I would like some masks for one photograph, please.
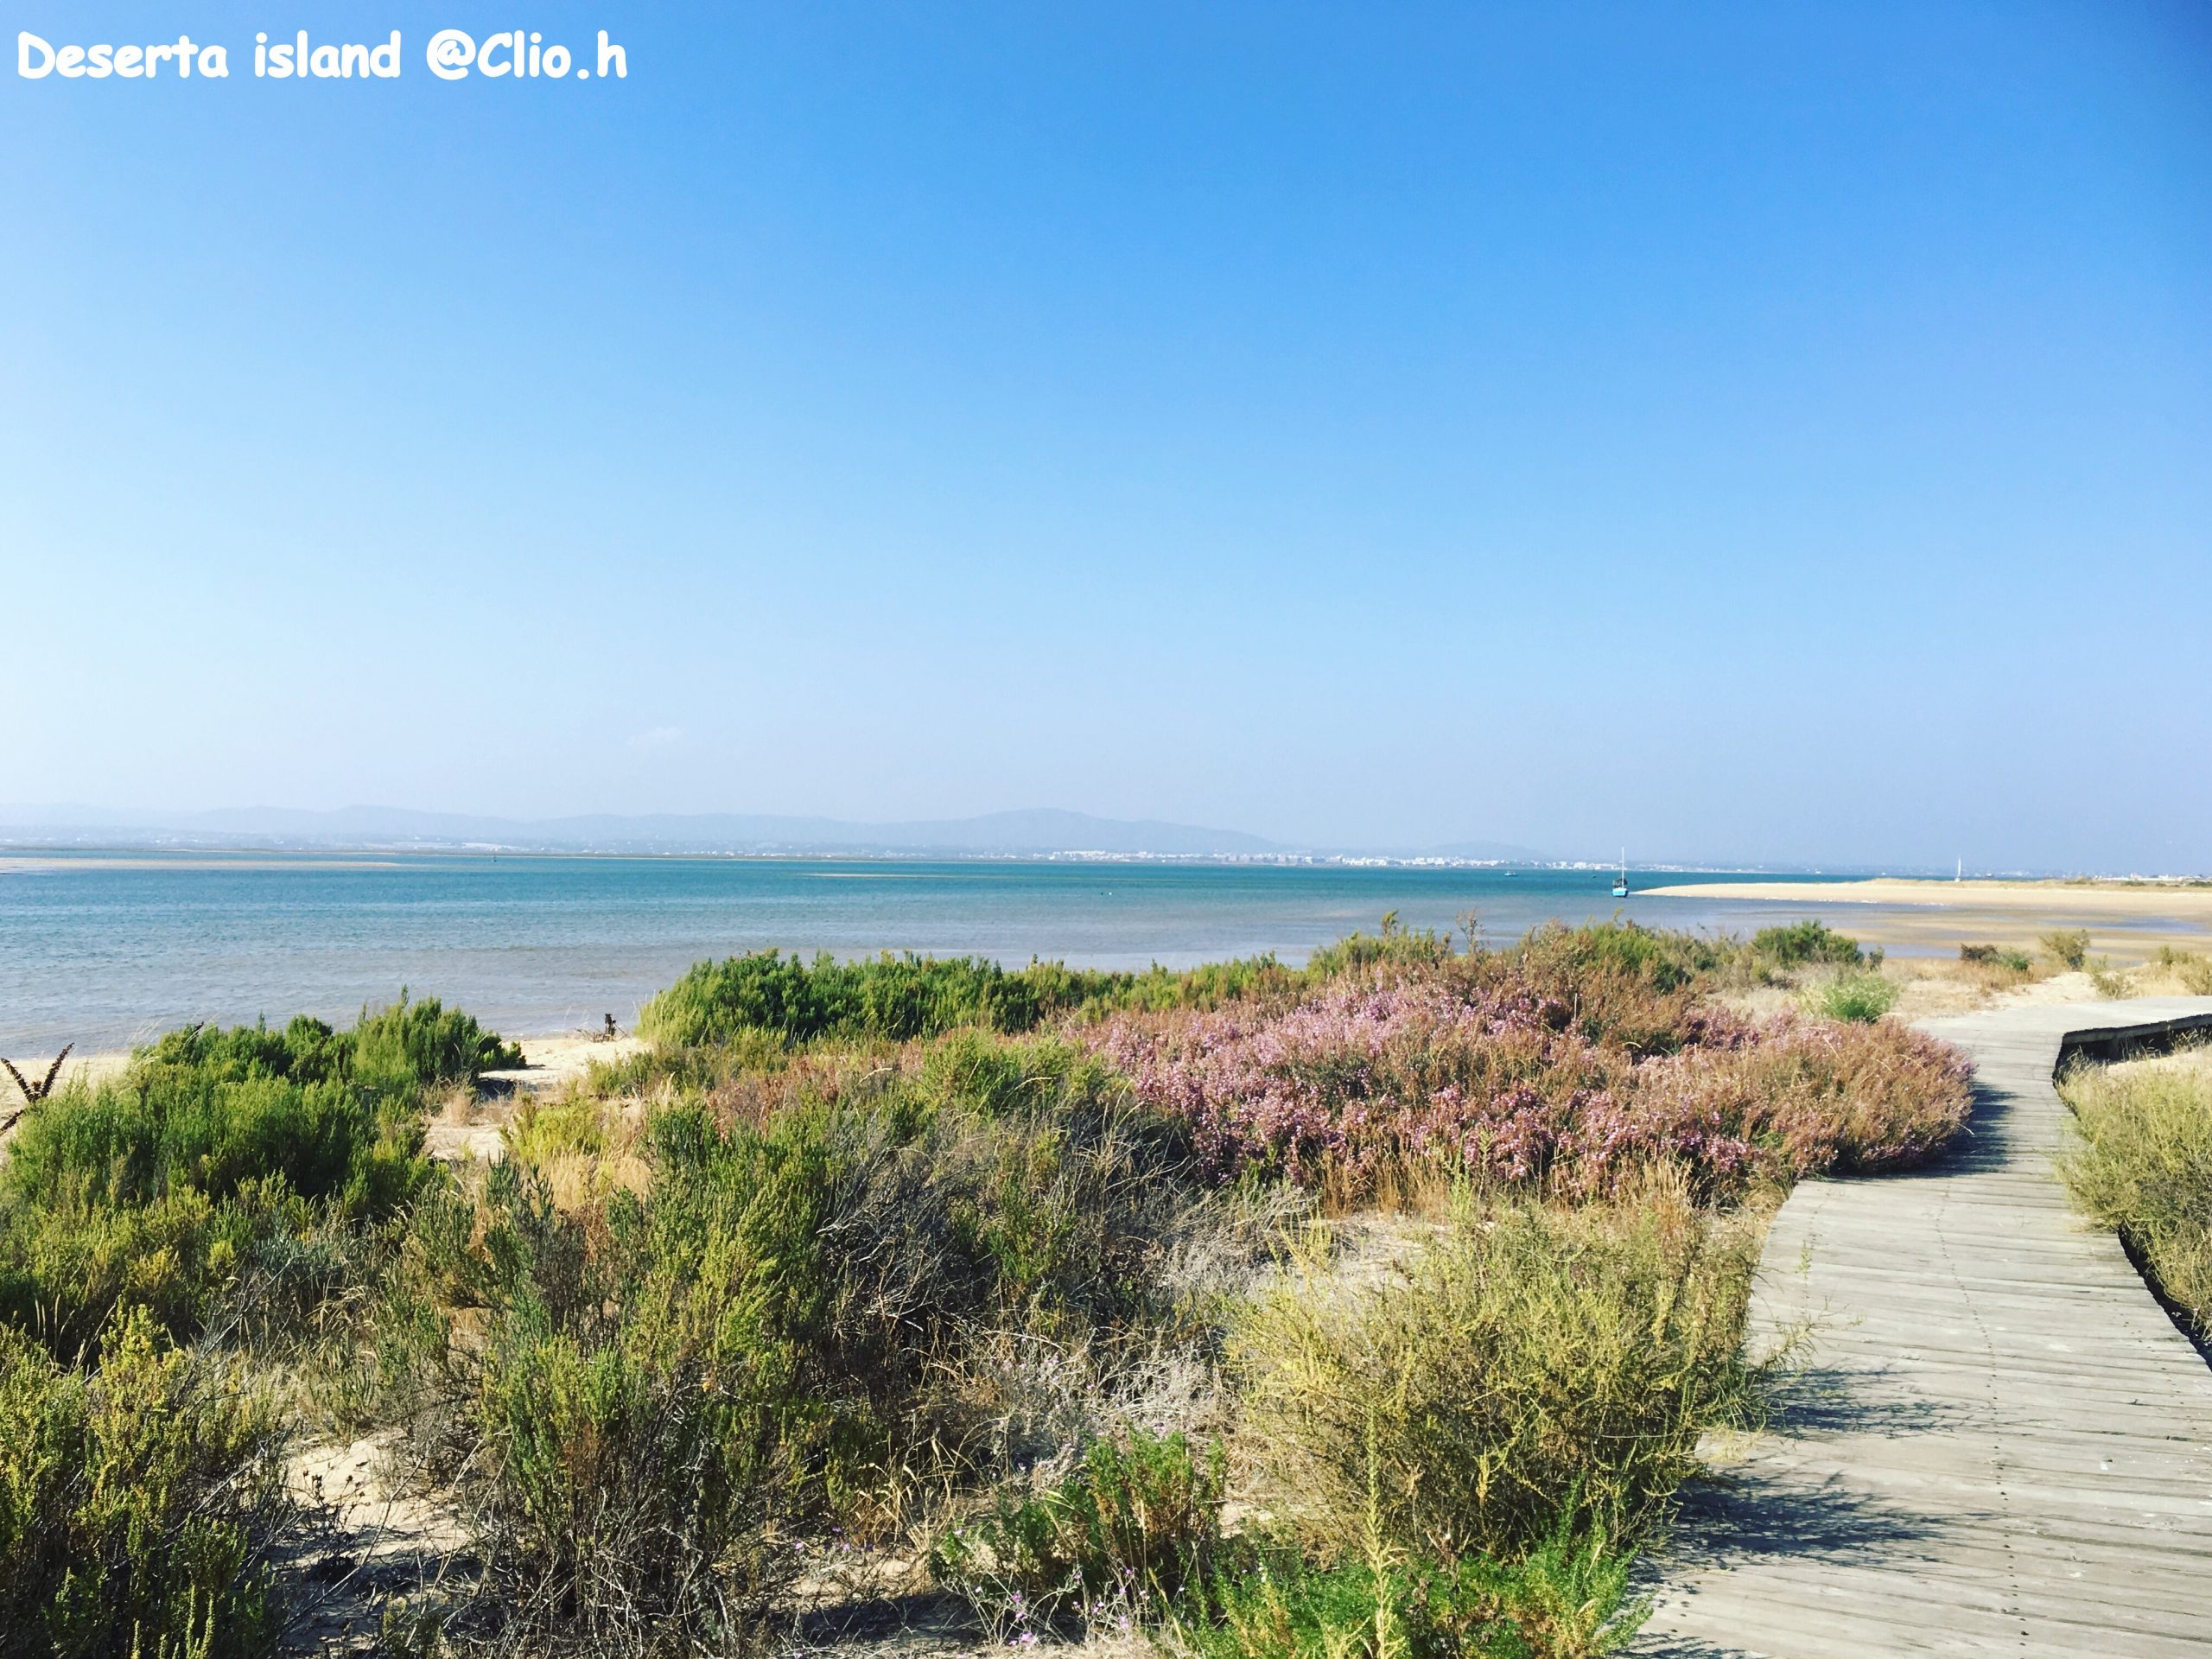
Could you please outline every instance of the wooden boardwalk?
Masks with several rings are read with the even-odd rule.
[[[1752,1313],[1755,1345],[1809,1319],[1815,1322],[1808,1363],[1770,1430],[1690,1491],[1651,1622],[1631,1651],[1699,1659],[1840,1659],[1897,1654],[2152,1656],[2212,1655],[2212,1368],[2157,1303],[2115,1239],[2087,1228],[2072,1211],[2050,1166],[2064,1117],[2051,1080],[2063,1049],[2212,1023],[2212,998],[2012,1008],[1929,1024],[1924,1028],[1968,1050],[1977,1067],[1972,1138],[1930,1169],[1902,1177],[1802,1183],[1777,1214]]]

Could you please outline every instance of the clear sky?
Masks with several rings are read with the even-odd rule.
[[[907,818],[1046,804],[1367,845],[1503,838],[1565,855],[2116,868],[2212,868],[2212,13],[2201,4],[214,4],[25,0],[7,9],[0,133],[0,799],[167,808],[365,803],[506,813],[733,810]],[[625,81],[437,80],[422,59],[434,29],[519,24],[588,52],[601,27],[627,48]],[[222,41],[229,81],[19,79],[16,30],[63,41]],[[252,35],[308,22],[316,41],[404,39],[398,80],[255,80]]]

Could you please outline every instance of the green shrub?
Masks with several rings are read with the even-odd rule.
[[[1656,930],[1618,918],[1572,928],[1554,922],[1530,932],[1515,953],[1531,977],[1551,987],[1569,991],[1610,979],[1625,980],[1647,991],[1665,994],[1688,989],[1725,966],[1730,953],[1726,945],[1683,932]]]
[[[1308,959],[1307,974],[1310,980],[1323,981],[1380,967],[1432,968],[1450,959],[1452,952],[1449,933],[1404,928],[1395,911],[1382,916],[1376,933],[1371,936],[1357,931],[1332,944],[1316,949]]]
[[[388,1408],[410,1414],[468,1495],[502,1603],[536,1609],[563,1640],[598,1640],[608,1608],[660,1619],[702,1641],[748,1615],[788,1566],[791,1529],[828,1522],[888,1530],[904,1486],[958,1484],[991,1473],[988,1433],[952,1382],[976,1354],[1010,1338],[1105,1352],[1118,1341],[1148,1344],[1167,1297],[1151,1271],[1199,1199],[1184,1174],[1188,1152],[1180,1131],[1132,1108],[1103,1066],[1052,1039],[998,1044],[967,1033],[942,1040],[913,1075],[895,1069],[841,1080],[834,1098],[787,1096],[772,1111],[721,1122],[704,1104],[664,1107],[647,1121],[648,1191],[590,1193],[565,1205],[519,1155],[434,1198],[421,1210],[380,1320]]]
[[[1211,1574],[1221,1546],[1220,1510],[1224,1488],[1224,1459],[1218,1445],[1196,1454],[1183,1433],[1157,1436],[1133,1428],[1122,1441],[1093,1441],[1078,1468],[1040,1496],[1002,1496],[995,1508],[945,1532],[931,1551],[932,1572],[966,1600],[999,1642],[1066,1624],[1120,1627],[1166,1614]]]
[[[1310,982],[1312,971],[1288,968],[1269,953],[1260,957],[1202,964],[1184,970],[1169,969],[1157,964],[1084,1002],[1080,1012],[1088,1016],[1118,1011],[1160,1013],[1182,1009],[1211,1011],[1239,1001],[1278,997],[1296,993]]]
[[[1756,1247],[1750,1234],[1707,1220],[1682,1193],[1658,1185],[1633,1199],[1571,1211],[1503,1202],[1465,1215],[1395,1280],[1351,1293],[1313,1260],[1249,1312],[1236,1338],[1249,1437],[1266,1479],[1268,1499],[1325,1561],[1355,1558],[1370,1526],[1390,1548],[1448,1561],[1475,1554],[1514,1560],[1558,1531],[1561,1497],[1576,1494],[1575,1532],[1626,1537],[1662,1504],[1692,1466],[1700,1429],[1743,1409],[1749,1380],[1738,1348]]]
[[[1829,966],[1850,969],[1860,968],[1870,957],[1855,939],[1833,930],[1818,919],[1807,919],[1794,924],[1764,928],[1754,934],[1750,948],[1754,957],[1785,969],[1812,966]],[[1879,961],[1878,950],[1872,957]]]
[[[2025,952],[1990,944],[1961,944],[1959,953],[1961,961],[1971,966],[2000,971],[2008,975],[2024,976],[2032,970],[2032,960]]]
[[[2076,1135],[2060,1160],[2060,1170],[2077,1204],[2100,1224],[2117,1230],[2146,1263],[2164,1294],[2188,1312],[2201,1333],[2212,1335],[2212,1069],[2169,1062],[2137,1064],[2116,1070],[2096,1066],[2073,1067],[2060,1081],[2060,1093],[2073,1110]]]
[[[523,1063],[520,1050],[480,1027],[474,1018],[458,1009],[446,1010],[435,997],[411,1002],[404,988],[397,1002],[381,1010],[365,1011],[351,1033],[355,1077],[377,1086],[417,1089],[477,1082],[484,1071],[514,1067]]]
[[[638,1018],[638,1033],[667,1047],[727,1042],[747,1032],[767,1032],[792,1045],[828,1038],[902,1041],[969,1026],[1018,1033],[1127,984],[1130,976],[1070,970],[1061,964],[1037,963],[1012,972],[985,958],[934,958],[887,954],[871,960],[840,963],[823,952],[810,964],[772,950],[697,965],[647,1003]]]
[[[412,1193],[423,1173],[418,1154],[424,1090],[474,1080],[485,1067],[519,1058],[466,1014],[445,1010],[435,999],[411,1003],[403,997],[344,1033],[302,1015],[282,1029],[186,1027],[138,1052],[123,1077],[67,1089],[29,1115],[15,1141],[0,1185],[35,1204],[142,1205],[188,1187],[222,1200],[253,1183],[277,1180],[289,1192],[367,1213],[386,1213]]]
[[[27,1118],[0,1178],[0,1185],[35,1203],[55,1208],[73,1201],[108,1206],[144,1204],[188,1188],[221,1200],[249,1185],[274,1179],[293,1192],[382,1212],[409,1194],[416,1178],[420,1124],[352,1084],[333,1080],[303,1084],[263,1073],[229,1082],[215,1070],[161,1065],[138,1069],[121,1079],[66,1090]]]
[[[0,1653],[69,1659],[141,1659],[141,1656],[188,1655],[237,1659],[271,1652],[280,1631],[267,1548],[283,1513],[273,1419],[267,1402],[162,1342],[149,1313],[141,1308],[121,1314],[105,1336],[96,1370],[66,1367],[6,1328],[0,1328]]]
[[[1883,1018],[1893,1007],[1902,991],[1897,984],[1878,973],[1848,973],[1810,988],[1803,998],[1808,1010],[1823,1017],[1851,1023],[1871,1024]]]
[[[1179,1643],[1205,1659],[1586,1659],[1618,1650],[1636,1635],[1649,1611],[1626,1596],[1631,1558],[1599,1535],[1580,1535],[1564,1523],[1535,1549],[1510,1564],[1477,1554],[1448,1563],[1395,1550],[1375,1538],[1360,1558],[1325,1565],[1309,1564],[1294,1551],[1262,1552],[1255,1561],[1215,1579],[1206,1614],[1175,1623]]]
[[[516,1055],[467,1015],[403,997],[346,1032],[303,1016],[284,1027],[186,1027],[139,1051],[121,1077],[72,1085],[29,1113],[0,1166],[0,1319],[67,1358],[94,1340],[118,1306],[144,1306],[175,1338],[197,1334],[232,1293],[245,1287],[264,1326],[285,1309],[302,1315],[348,1280],[361,1262],[346,1233],[389,1220],[423,1189],[431,1168],[421,1154],[426,1089],[465,1082]]]
[[[143,1307],[173,1337],[200,1332],[263,1230],[257,1217],[238,1205],[219,1205],[201,1192],[188,1189],[146,1204],[117,1208],[82,1204],[37,1205],[0,1192],[0,1324],[32,1336],[59,1357],[73,1357],[92,1346],[117,1306],[127,1304]]]
[[[2052,930],[2041,935],[2039,942],[2044,953],[2061,967],[2069,970],[2081,971],[2085,968],[2091,935],[2085,930]]]
[[[364,1009],[354,1028],[341,1032],[311,1016],[298,1015],[279,1031],[262,1024],[226,1029],[201,1025],[169,1032],[133,1056],[135,1072],[181,1069],[213,1081],[235,1082],[264,1076],[307,1084],[357,1079],[380,1092],[406,1093],[439,1085],[475,1082],[484,1071],[519,1065],[521,1054],[461,1010],[447,1010],[436,998],[411,1001],[404,988],[396,1002],[382,1009]]]

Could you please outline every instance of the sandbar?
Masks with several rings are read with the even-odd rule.
[[[2021,911],[2051,915],[2167,918],[2212,922],[2212,886],[2178,883],[2074,882],[1979,880],[1961,881],[1892,878],[1815,882],[1745,880],[1673,885],[1642,889],[1646,895],[1707,898],[1723,897],[1794,903],[1851,903],[1886,906]]]

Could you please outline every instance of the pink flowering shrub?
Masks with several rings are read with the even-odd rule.
[[[1489,1181],[1583,1198],[1609,1190],[1626,1169],[1658,1160],[1681,1165],[1707,1197],[1732,1195],[1755,1178],[1884,1167],[1923,1158],[1963,1127],[1969,1102],[1964,1065],[1938,1043],[1894,1027],[1847,1027],[1791,1020],[1756,1027],[1722,1013],[1669,1006],[1662,1020],[1633,1020],[1634,1042],[1619,1041],[1584,1008],[1517,974],[1489,970],[1334,984],[1287,1007],[1245,1006],[1204,1014],[1122,1017],[1096,1030],[1090,1040],[1129,1077],[1140,1099],[1189,1122],[1202,1165],[1217,1180],[1262,1169],[1309,1185],[1326,1180],[1361,1192],[1408,1163],[1442,1163]]]
[[[1786,1175],[1868,1173],[1908,1166],[1930,1157],[1965,1128],[1971,1110],[1971,1068],[1958,1050],[1904,1027],[1783,1017],[1758,1028],[1753,1041],[1729,1050],[1686,1050],[1639,1066],[1639,1097],[1649,1116],[1677,1123],[1733,1124]]]

